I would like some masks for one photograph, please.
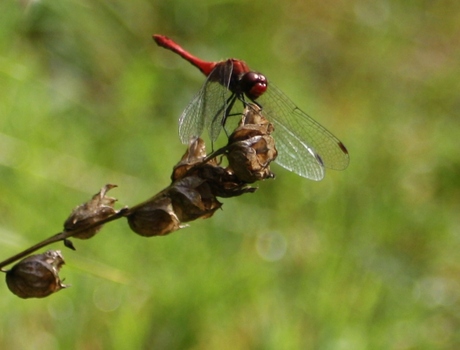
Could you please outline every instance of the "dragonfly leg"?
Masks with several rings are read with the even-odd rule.
[[[226,134],[227,138],[229,137],[229,134],[225,127],[226,122],[228,117],[232,115],[231,113],[230,113],[233,107],[236,100],[237,96],[236,94],[232,94],[227,100],[226,102],[226,106],[227,106],[225,110],[224,117],[223,117],[221,122],[221,126]]]

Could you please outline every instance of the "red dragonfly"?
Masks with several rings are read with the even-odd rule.
[[[285,168],[303,177],[318,181],[324,178],[326,168],[342,170],[348,166],[349,160],[348,152],[343,143],[327,130],[301,110],[282,92],[272,84],[268,85],[268,81],[264,75],[251,70],[244,61],[233,58],[216,62],[204,61],[192,55],[168,37],[161,35],[152,35],[158,45],[176,53],[199,69],[207,78],[201,89],[185,109],[179,120],[179,134],[182,143],[188,144],[192,138],[199,137],[206,128],[212,141],[216,141],[229,116],[237,114],[236,110],[237,101],[241,101],[243,107],[251,101],[261,107],[263,113],[269,121],[273,123],[275,129],[274,133],[278,155],[276,162]]]

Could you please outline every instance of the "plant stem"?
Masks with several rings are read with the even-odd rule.
[[[109,217],[103,219],[90,225],[73,230],[69,231],[63,231],[52,236],[42,241],[19,253],[1,262],[0,263],[0,271],[5,272],[4,267],[18,260],[27,256],[41,248],[51,244],[71,237],[79,233],[115,220],[126,215],[128,208],[123,208],[113,215]]]

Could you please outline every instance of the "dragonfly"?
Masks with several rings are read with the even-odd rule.
[[[278,156],[275,162],[288,170],[306,178],[317,181],[322,180],[325,175],[325,169],[344,170],[349,165],[349,154],[344,144],[324,127],[300,109],[279,89],[273,83],[269,84],[265,75],[250,69],[248,65],[243,60],[232,58],[220,61],[205,61],[193,55],[171,39],[163,35],[154,34],[153,39],[158,45],[177,54],[197,68],[206,76],[206,80],[199,91],[185,109],[179,119],[179,136],[182,143],[187,144],[192,140],[201,136],[206,129],[212,142],[216,141],[221,131],[225,126],[227,118],[238,113],[234,112],[240,101],[244,107],[249,103],[254,103],[260,107],[264,115],[274,126],[274,134],[278,151]]]

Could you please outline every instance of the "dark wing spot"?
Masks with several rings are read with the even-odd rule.
[[[344,154],[348,154],[348,151],[345,146],[342,142],[339,142],[338,144],[339,148],[343,151]]]
[[[317,160],[321,165],[322,166],[324,167],[324,163],[320,155],[319,154],[315,154],[315,157]]]

